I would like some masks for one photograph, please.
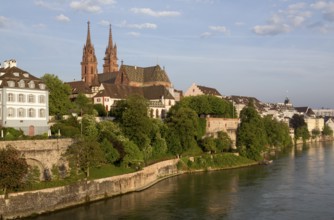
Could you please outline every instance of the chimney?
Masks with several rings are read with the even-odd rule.
[[[9,67],[9,61],[7,60],[6,59],[3,63],[4,70],[5,69]]]
[[[134,67],[136,71],[137,67],[137,66]]]
[[[10,60],[9,61],[9,67],[11,68],[12,67],[16,67],[16,60],[12,59]]]

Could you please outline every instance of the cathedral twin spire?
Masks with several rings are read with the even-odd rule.
[[[90,28],[90,23],[88,20],[88,26],[86,43],[84,46],[83,51],[83,55],[81,65],[81,69],[82,81],[86,82],[89,86],[90,86],[97,82],[98,73],[97,66],[98,63],[95,54],[95,50],[93,44],[91,43]],[[103,69],[103,73],[108,73],[118,71],[117,56],[117,46],[113,45],[112,36],[111,26],[110,24],[109,32],[109,36],[108,45],[106,49],[104,60]]]

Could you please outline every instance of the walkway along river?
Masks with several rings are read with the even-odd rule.
[[[59,219],[155,219],[264,219],[304,219],[334,219],[334,142],[309,144],[305,147],[294,148],[274,159],[274,163],[267,166],[257,166],[238,169],[187,174],[167,179],[142,192],[133,193],[46,215],[39,216],[31,219],[50,219],[54,220]]]

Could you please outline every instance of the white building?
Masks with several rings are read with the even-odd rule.
[[[49,128],[48,123],[49,110],[48,103],[48,91],[45,84],[39,79],[25,71],[18,68],[15,60],[9,60],[4,62],[3,66],[0,67],[0,125],[3,127],[11,127],[17,129],[21,129],[25,135],[33,136],[34,135],[47,133]]]

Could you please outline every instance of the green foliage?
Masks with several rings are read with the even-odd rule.
[[[326,124],[325,124],[323,129],[322,134],[326,136],[333,136],[333,130]]]
[[[97,166],[104,162],[104,155],[102,150],[98,142],[93,139],[87,138],[83,138],[79,139],[74,143],[67,149],[66,155],[69,159],[69,160],[73,161],[73,169],[82,171],[84,173],[85,177],[89,177],[89,169],[92,167]]]
[[[269,145],[273,147],[286,147],[291,145],[292,143],[289,131],[289,128],[287,124],[283,122],[279,122],[275,119],[274,119],[270,116],[265,116],[263,119],[264,124],[268,142]]]
[[[54,135],[58,135],[58,131],[60,132],[61,136],[65,137],[69,137],[72,138],[77,136],[80,135],[80,130],[81,128],[79,123],[76,117],[71,116],[71,117],[67,118],[69,119],[57,121],[55,124],[50,127],[51,133]]]
[[[21,130],[14,129],[16,128],[7,127],[6,128],[2,128],[4,132],[4,140],[15,140],[24,139],[25,137],[24,132],[20,129]]]
[[[120,154],[119,153],[112,145],[107,139],[103,139],[102,143],[100,144],[101,148],[104,153],[106,161],[110,164],[112,164],[120,158]]]
[[[306,125],[305,126],[299,127],[295,130],[295,139],[302,138],[303,142],[304,142],[308,139],[310,138],[310,134]]]
[[[94,104],[93,107],[97,112],[99,117],[103,117],[107,116],[107,112],[105,108],[102,104]]]
[[[167,144],[169,148],[169,151],[177,155],[181,154],[182,152],[186,151],[193,146],[197,146],[197,140],[201,136],[198,134],[199,126],[198,117],[195,111],[189,108],[185,107],[179,108],[171,108],[167,117],[166,122],[168,127]]]
[[[94,139],[94,140],[98,137],[98,133],[97,124],[94,116],[92,115],[87,115],[87,114],[82,117],[82,131],[83,135],[84,135],[90,139]]]
[[[76,98],[74,102],[76,112],[81,116],[83,116],[85,114],[94,115],[94,108],[92,102],[92,100],[84,95],[80,93]]]
[[[238,167],[246,166],[255,164],[256,162],[245,157],[239,156],[229,153],[225,153],[223,154],[205,155],[194,157],[191,159],[187,157],[181,158],[181,159],[177,166],[179,170],[197,170],[218,169],[224,169]]]
[[[123,166],[128,167],[130,167],[129,166],[138,168],[142,166],[144,159],[144,158],[143,154],[135,143],[131,141],[128,141],[124,143],[124,150],[126,155],[124,157],[122,163]]]
[[[261,154],[264,150],[266,145],[268,143],[264,124],[262,119],[254,107],[248,106],[243,109],[240,114],[241,122],[237,132],[237,144],[240,154],[241,155],[253,160],[258,160],[256,161],[262,160]]]
[[[218,131],[218,136],[215,140],[216,144],[216,148],[218,152],[230,151],[229,150],[231,149],[232,145],[232,141],[226,132],[220,131],[219,133]]]
[[[318,129],[314,129],[310,132],[312,133],[312,137],[316,137],[320,135],[321,133],[322,132]]]
[[[5,196],[7,197],[8,190],[14,190],[12,191],[18,190],[21,186],[22,188],[24,177],[27,175],[28,171],[28,166],[25,159],[21,157],[21,156],[20,152],[11,146],[7,144],[6,148],[0,149],[0,188],[3,189]]]
[[[49,114],[52,115],[64,115],[68,114],[70,109],[73,109],[73,106],[69,99],[69,97],[71,93],[71,89],[69,85],[68,84],[64,84],[56,75],[50,74],[46,74],[41,78],[46,85],[49,90]]]
[[[127,107],[123,110],[122,115],[120,119],[120,124],[125,136],[131,140],[142,150],[150,146],[150,137],[149,137],[152,127],[152,120],[148,116],[148,104],[147,100],[140,96],[130,96],[126,101],[126,105]]]
[[[199,96],[184,97],[177,105],[180,107],[186,107],[190,108],[195,111],[198,115],[212,115],[227,118],[231,118],[236,115],[235,110],[233,106],[229,101],[219,98],[215,96],[207,95],[203,95]]]
[[[26,179],[26,184],[30,185],[30,186],[40,182],[40,178],[41,174],[39,168],[36,166],[29,166],[28,171],[28,173]]]
[[[296,129],[301,127],[306,126],[306,124],[303,116],[296,114],[294,114],[290,120],[290,125],[293,129],[294,127],[294,129],[296,133]]]
[[[201,144],[202,147],[205,152],[208,152],[213,153],[217,152],[216,143],[215,139],[212,137],[204,137],[206,138],[202,139]]]

